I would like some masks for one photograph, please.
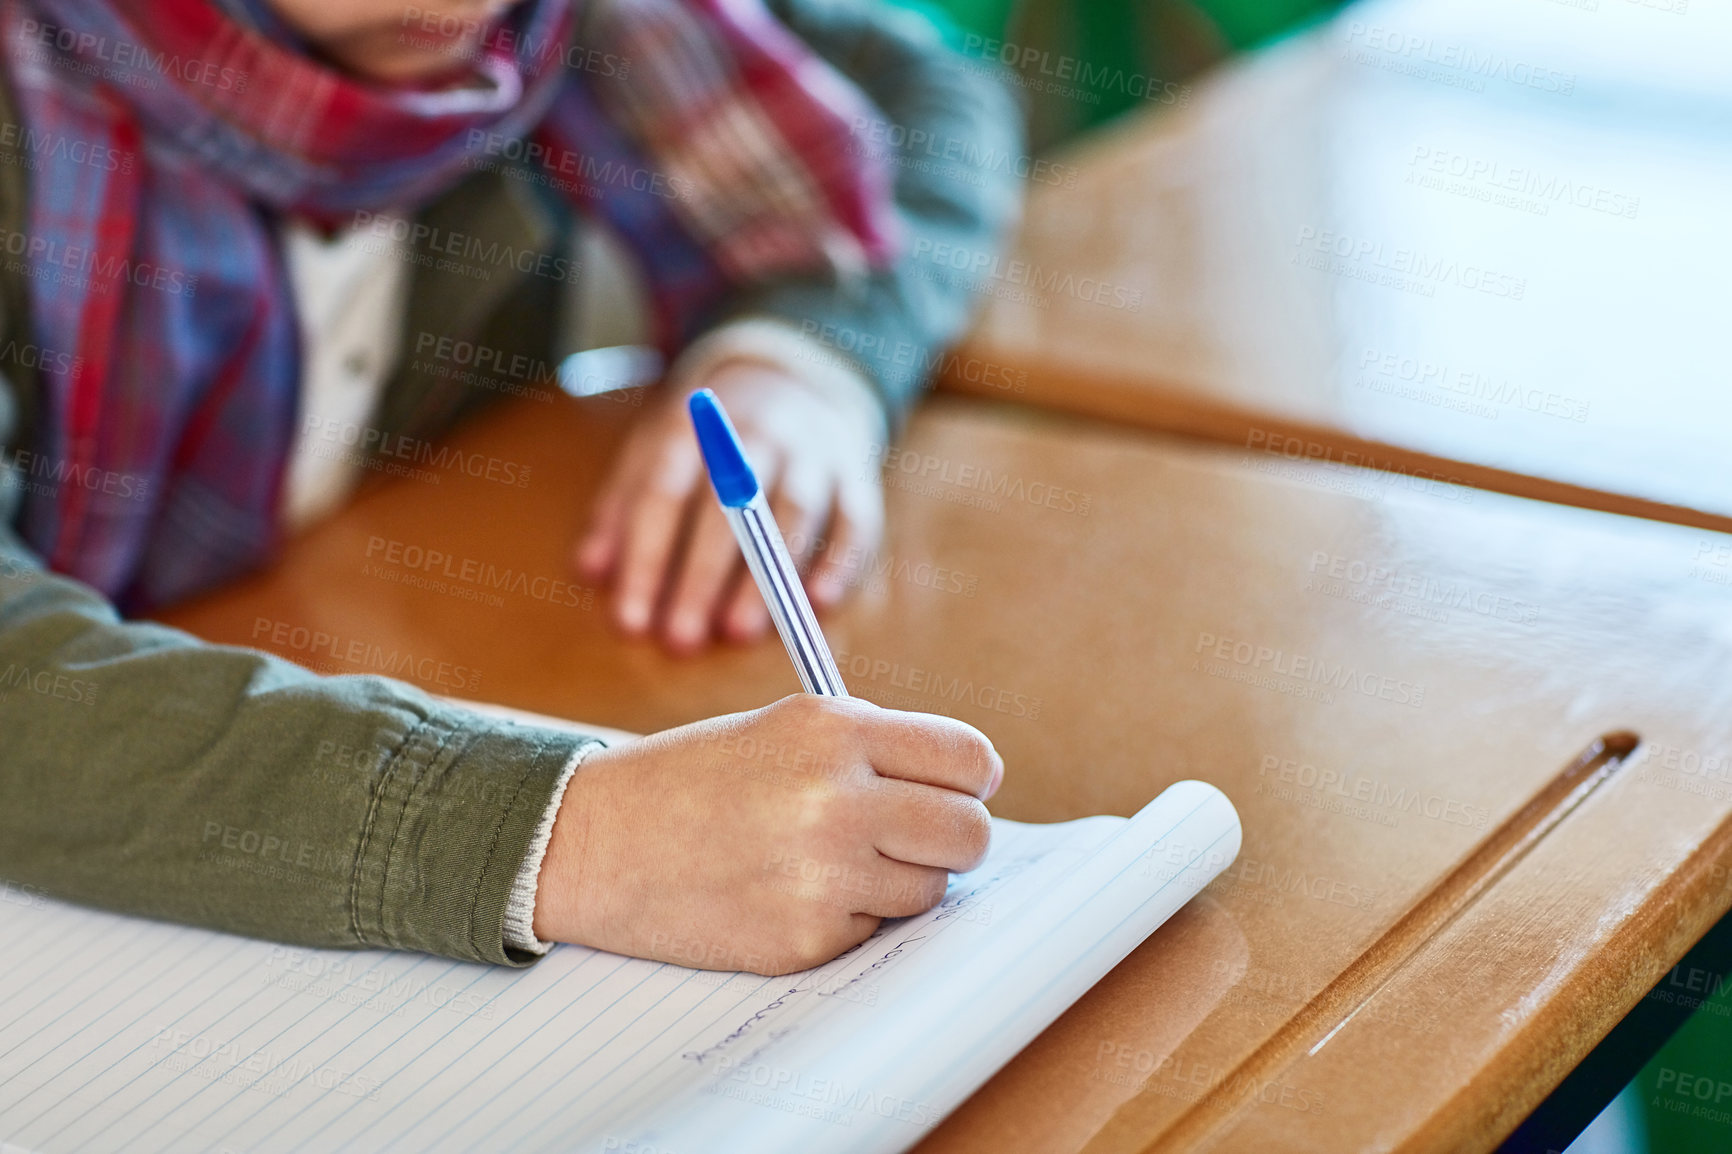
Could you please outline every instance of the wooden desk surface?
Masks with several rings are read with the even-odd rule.
[[[1507,492],[1732,530],[1732,369],[1725,354],[1726,272],[1732,252],[1732,8],[1693,4],[1682,14],[1640,5],[1397,0],[1349,6],[1331,25],[1234,65],[1194,90],[1188,107],[1137,119],[1072,151],[1032,192],[1016,265],[975,279],[989,306],[967,350],[946,362],[948,387],[1306,455],[1351,454]]]
[[[1486,1149],[1517,1122],[1732,902],[1732,627],[1725,586],[1698,577],[1700,531],[1322,465],[1304,465],[980,402],[937,400],[914,421],[905,446],[925,480],[892,475],[889,542],[860,595],[827,626],[853,692],[886,705],[949,712],[986,730],[1009,765],[996,813],[1036,821],[1134,810],[1175,778],[1217,782],[1240,807],[1246,837],[1239,862],[928,1137],[923,1152]],[[599,610],[534,578],[563,579],[562,560],[625,409],[520,403],[489,414],[452,443],[532,467],[527,488],[436,470],[438,481],[392,480],[301,540],[275,571],[175,614],[171,621],[213,640],[254,643],[334,671],[368,671],[329,654],[414,655],[427,687],[641,732],[767,702],[797,687],[776,643],[681,662],[611,635]],[[412,568],[429,550],[526,575],[498,592]]]

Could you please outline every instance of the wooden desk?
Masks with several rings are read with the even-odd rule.
[[[1026,410],[940,399],[915,419],[893,477],[885,568],[828,627],[852,690],[886,705],[949,712],[985,729],[1009,765],[997,813],[1037,821],[1134,810],[1175,778],[1201,776],[1226,789],[1244,817],[1244,852],[1231,871],[1130,958],[930,1136],[923,1151],[1484,1150],[1509,1130],[1732,902],[1732,628],[1725,587],[1701,579],[1700,531],[1182,442]],[[531,484],[517,489],[455,473],[388,483],[303,539],[274,572],[175,614],[172,621],[214,640],[247,643],[286,635],[279,654],[318,662],[314,634],[424,658],[428,688],[641,731],[762,704],[797,687],[777,644],[681,662],[611,635],[600,612],[528,592],[500,596],[456,582],[417,588],[408,564],[375,568],[394,542],[554,579],[625,410],[602,401],[597,409],[517,403],[464,430],[453,444],[531,467]],[[446,685],[439,661],[479,680]]]
[[[1350,6],[1329,26],[1232,66],[1192,92],[1190,106],[1136,119],[1061,156],[1047,183],[1034,182],[1016,264],[975,279],[989,306],[966,350],[946,362],[948,387],[1310,456],[1366,460],[1512,493],[1732,530],[1732,374],[1725,352],[1725,270],[1732,260],[1731,16],[1691,4],[1686,17],[1633,4],[1456,4],[1400,0]]]

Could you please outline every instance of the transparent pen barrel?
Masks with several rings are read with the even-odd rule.
[[[796,568],[762,494],[743,507],[723,507],[754,578],[764,593],[771,617],[792,658],[805,691],[814,695],[847,696],[839,671],[825,643]]]

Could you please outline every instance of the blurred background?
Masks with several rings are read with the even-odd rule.
[[[1041,152],[1128,115],[1158,113],[1189,106],[1192,84],[1225,60],[1306,32],[1336,17],[1387,5],[1349,5],[1333,0],[885,0],[930,17],[965,56],[1004,63],[1022,91],[1034,147]],[[1672,971],[1506,1144],[1505,1151],[1583,1154],[1689,1154],[1732,1151],[1732,923],[1722,922]],[[1612,28],[1598,28],[1567,50],[1591,46],[1604,86],[1596,85],[1594,120],[1615,124],[1637,109],[1669,119],[1686,138],[1713,122],[1715,135],[1729,130],[1724,109],[1702,102],[1705,55],[1664,67],[1654,45],[1634,42]],[[1592,14],[1600,8],[1650,7],[1681,14],[1690,0],[1510,0],[1507,6],[1480,9],[1466,25],[1489,38],[1530,32],[1537,11],[1554,4]],[[1692,98],[1646,108],[1653,89]],[[1452,6],[1441,1],[1416,6],[1432,12]],[[1722,59],[1719,71],[1732,73],[1732,59]],[[1643,383],[1632,381],[1629,392],[1640,395]]]
[[[1178,104],[1183,85],[1234,53],[1257,47],[1330,16],[1343,6],[1335,0],[888,0],[898,6],[923,12],[940,24],[960,50],[973,57],[1000,60],[1022,79],[1035,147],[1044,148],[1140,107]],[[1091,82],[1076,83],[1077,96],[1066,91],[1067,84],[1086,64]]]

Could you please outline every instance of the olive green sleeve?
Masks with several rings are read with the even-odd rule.
[[[321,677],[262,653],[206,643],[158,624],[122,622],[106,600],[82,584],[45,572],[9,526],[23,476],[0,462],[0,877],[89,905],[306,945],[403,948],[480,961],[527,965],[532,956],[505,947],[503,926],[512,885],[565,766],[594,741],[579,734],[494,720],[439,702],[404,684],[374,676]],[[11,393],[0,380],[0,445],[6,445]]]

